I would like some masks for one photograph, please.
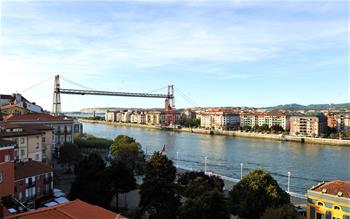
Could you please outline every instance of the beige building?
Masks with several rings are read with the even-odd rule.
[[[145,123],[149,124],[158,125],[163,123],[164,121],[164,114],[159,111],[149,111],[145,113]]]
[[[65,143],[74,143],[73,134],[73,127],[74,121],[70,118],[62,116],[53,116],[48,114],[40,113],[32,113],[34,114],[18,115],[14,115],[8,118],[7,117],[7,122],[12,124],[25,125],[44,125],[49,127],[53,129],[52,142],[54,150],[58,150],[59,146]]]
[[[0,139],[10,140],[16,142],[16,146],[14,152],[15,160],[20,161],[27,161],[29,157],[30,159],[42,162],[42,137],[45,133],[37,130],[27,129],[19,125],[15,125],[4,122],[0,122]]]
[[[248,126],[250,127],[268,125],[268,127],[270,127],[274,125],[278,125],[282,127],[285,131],[290,129],[289,120],[289,116],[283,112],[277,111],[278,112],[272,111],[270,112],[247,112],[249,113],[244,112],[240,114],[240,125],[241,127]]]
[[[222,110],[213,110],[211,111],[199,112],[196,116],[197,119],[200,119],[201,123],[201,127],[205,128],[218,129],[223,130],[230,129],[236,127],[238,127],[240,123],[240,117],[238,113],[231,112]]]
[[[47,163],[51,163],[52,159],[52,156],[54,152],[53,144],[52,139],[53,141],[53,131],[54,129],[47,126],[39,125],[22,125],[26,130],[30,129],[31,130],[41,131],[43,133],[41,139],[41,146],[42,152],[41,154],[42,158],[42,162]],[[38,153],[37,150],[36,153]]]
[[[335,116],[336,122],[336,127],[339,133],[349,134],[350,132],[350,114],[346,114],[342,113],[343,114],[338,114]]]
[[[320,116],[292,116],[290,119],[290,134],[293,135],[314,136],[318,136],[326,130],[327,126],[327,121],[324,117]]]

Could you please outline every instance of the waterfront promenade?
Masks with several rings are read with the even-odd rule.
[[[331,139],[325,138],[318,138],[297,136],[277,134],[272,134],[252,132],[234,131],[216,130],[212,130],[197,128],[166,128],[159,125],[154,125],[131,123],[110,122],[98,120],[80,119],[80,122],[104,124],[129,127],[148,128],[162,130],[178,132],[187,132],[200,134],[213,135],[220,135],[236,137],[252,138],[263,139],[275,140],[280,141],[286,141],[316,144],[337,145],[346,146],[350,146],[350,140]]]

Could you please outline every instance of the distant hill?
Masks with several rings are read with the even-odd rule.
[[[277,109],[294,111],[299,110],[307,110],[305,111],[311,110],[315,110],[320,111],[318,110],[337,109],[350,109],[350,103],[342,103],[340,104],[312,104],[308,105],[292,104],[288,104],[269,107],[262,107],[262,109],[273,110]],[[103,108],[85,108],[80,110],[80,112],[85,113],[93,113],[95,110],[95,113],[104,113],[108,110],[111,111],[132,110],[140,110],[145,108],[132,108],[112,107],[105,107]],[[212,107],[201,107],[197,108],[193,108],[193,110],[200,109],[204,110]],[[163,108],[152,108],[150,109],[144,109],[147,110],[163,110]],[[231,107],[222,107],[225,108],[233,108]],[[176,110],[180,110],[182,109],[178,109]]]
[[[275,110],[274,109],[292,110],[318,110],[337,109],[350,109],[350,103],[343,103],[339,104],[312,104],[308,105],[292,104],[288,104],[269,107],[263,109]]]

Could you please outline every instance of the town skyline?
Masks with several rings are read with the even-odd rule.
[[[133,92],[147,92],[173,84],[193,100],[199,106],[239,106],[262,107],[296,103],[305,105],[314,104],[345,103],[349,102],[348,26],[349,20],[348,1],[331,2],[291,2],[248,2],[234,1],[215,4],[208,2],[168,2],[160,4],[156,2],[96,2],[18,1],[14,2],[2,1],[1,20],[1,76],[7,80],[0,86],[0,93],[10,93],[19,92],[51,76],[51,80],[21,94],[35,101],[46,109],[51,110],[53,88],[53,75],[58,74],[91,88],[99,90]],[[140,107],[140,100],[143,107],[162,107],[164,103],[160,100],[114,97],[82,97],[62,95],[62,111],[73,111],[89,107],[111,107],[115,106]],[[176,93],[176,108],[193,107]],[[76,86],[62,82],[63,88],[76,88]]]

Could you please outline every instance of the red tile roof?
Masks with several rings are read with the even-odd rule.
[[[69,118],[62,116],[54,116],[49,114],[41,113],[31,113],[33,114],[17,115],[13,115],[7,118],[7,121],[11,122],[20,121],[54,121],[69,120],[73,120]]]
[[[36,161],[31,160],[27,162],[25,162],[15,163],[15,180],[19,180],[24,178],[38,175],[46,173],[52,172],[52,167],[46,164]]]
[[[46,219],[50,218],[57,219],[127,219],[127,218],[113,212],[105,209],[98,206],[92,205],[78,199],[75,200],[68,203],[60,204],[52,207],[44,208],[37,210],[23,213],[7,217],[4,219]]]
[[[311,189],[313,191],[320,192],[326,194],[342,197],[346,198],[350,198],[350,181],[336,180],[334,181],[323,183]]]
[[[7,128],[20,128],[23,126],[19,125],[13,124],[7,122],[1,121],[0,122],[0,127]]]

